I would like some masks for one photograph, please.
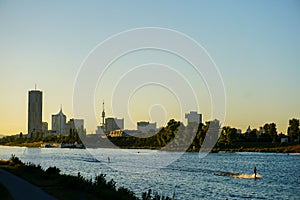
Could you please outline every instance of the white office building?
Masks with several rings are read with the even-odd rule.
[[[66,115],[63,114],[62,109],[63,108],[61,108],[58,114],[54,115],[52,115],[52,131],[55,131],[56,133],[56,134],[64,136],[69,134],[69,132],[66,132]]]
[[[116,118],[105,118],[105,129],[106,133],[109,133],[110,131],[119,130],[119,129],[123,130],[124,128],[124,118],[120,119]]]
[[[185,114],[185,118],[187,119],[187,125],[191,123],[195,123],[199,124],[202,123],[202,114],[200,114],[195,111],[191,111],[190,113]]]

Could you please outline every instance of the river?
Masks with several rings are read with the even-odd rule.
[[[42,148],[10,147],[0,146],[0,159],[9,159],[13,153],[23,161],[41,165],[44,169],[50,166],[55,166],[61,169],[61,173],[76,175],[79,171],[82,176],[90,179],[101,173],[106,174],[107,180],[113,179],[117,182],[117,186],[124,186],[132,190],[138,196],[150,189],[155,192],[171,197],[175,196],[175,199],[243,199],[247,198],[252,199],[300,199],[300,154],[270,153],[211,153],[205,156],[194,153],[165,152],[141,149],[122,150],[118,149],[76,149]],[[253,167],[256,166],[260,179],[253,179]]]

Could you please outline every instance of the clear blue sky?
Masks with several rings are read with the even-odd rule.
[[[72,104],[73,85],[80,66],[86,56],[96,45],[111,35],[130,29],[140,27],[161,27],[173,29],[184,33],[195,39],[208,51],[220,70],[226,90],[227,100],[227,115],[225,124],[245,130],[249,124],[255,129],[267,122],[276,122],[279,131],[286,132],[289,118],[300,118],[300,20],[300,2],[296,0],[236,1],[183,1],[179,2],[169,1],[10,1],[0,0],[0,57],[1,97],[0,134],[12,134],[20,132],[27,132],[27,91],[34,88],[35,83],[44,93],[44,108],[43,119],[49,123],[51,114],[57,113],[61,103],[65,113],[69,118],[73,117]],[[204,119],[209,120],[210,113],[203,108]],[[87,132],[92,132],[95,128],[93,124],[87,127]]]

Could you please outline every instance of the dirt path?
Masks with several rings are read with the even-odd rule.
[[[52,196],[48,194],[36,186],[35,186],[28,182],[10,173],[2,169],[0,169],[0,183],[2,183],[9,191],[15,200],[21,200],[30,199],[34,200],[37,199],[50,200],[54,200],[56,199]]]

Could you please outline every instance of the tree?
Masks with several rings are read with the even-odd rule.
[[[270,141],[268,140],[275,141],[276,141],[277,137],[277,130],[276,125],[275,123],[271,123],[271,124],[266,123],[263,127],[263,132],[265,133],[261,136],[263,137],[265,141]]]
[[[206,134],[205,141],[206,142],[202,144],[202,148],[210,150],[209,149],[213,148],[218,140],[218,138],[220,133],[221,127],[220,120],[219,122],[216,118],[215,120],[208,122],[207,125],[209,124]]]
[[[288,136],[293,140],[294,139],[298,139],[296,138],[300,135],[299,124],[299,119],[298,119],[292,118],[294,119],[289,120],[289,126],[287,132],[288,132]]]
[[[245,133],[246,141],[251,142],[256,142],[257,140],[257,131],[258,133],[257,129],[252,129],[254,130],[250,130],[252,131],[248,133],[248,132]]]
[[[269,126],[269,134],[272,139],[272,142],[275,142],[277,139],[277,131],[276,124],[275,123],[271,123]]]

